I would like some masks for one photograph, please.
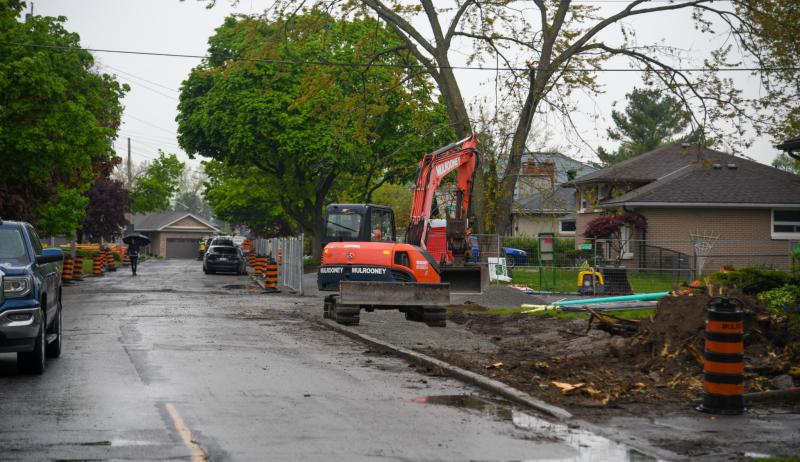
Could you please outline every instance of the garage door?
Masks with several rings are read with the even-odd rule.
[[[199,239],[190,239],[168,238],[166,241],[166,258],[186,259],[197,258]]]

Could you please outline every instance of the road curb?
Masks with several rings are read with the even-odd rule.
[[[537,399],[517,389],[500,382],[458,367],[446,362],[372,337],[326,319],[321,319],[312,315],[303,315],[307,319],[327,328],[381,350],[386,351],[417,365],[439,370],[452,377],[501,396],[517,404],[528,407],[562,421],[573,418],[572,414],[566,410]]]

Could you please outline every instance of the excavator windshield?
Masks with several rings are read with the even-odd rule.
[[[362,216],[359,210],[343,209],[328,214],[326,222],[326,241],[330,242],[335,241],[354,241],[359,240]]]

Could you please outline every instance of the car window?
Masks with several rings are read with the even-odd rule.
[[[211,249],[212,253],[223,254],[235,255],[238,254],[237,250],[235,247],[229,246],[216,246]]]
[[[30,259],[26,249],[21,231],[16,228],[0,228],[0,264],[26,264],[30,263]]]
[[[234,245],[232,240],[228,239],[216,239],[210,244],[218,246],[228,246],[233,247]]]
[[[31,241],[31,244],[33,248],[36,255],[41,255],[43,251],[43,246],[38,235],[34,229],[30,226],[27,227]]]

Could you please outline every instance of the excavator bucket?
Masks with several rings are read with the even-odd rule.
[[[486,267],[481,265],[473,265],[460,267],[443,267],[441,273],[441,283],[450,283],[450,292],[454,294],[478,294],[483,293],[484,289],[488,286],[488,272]]]

